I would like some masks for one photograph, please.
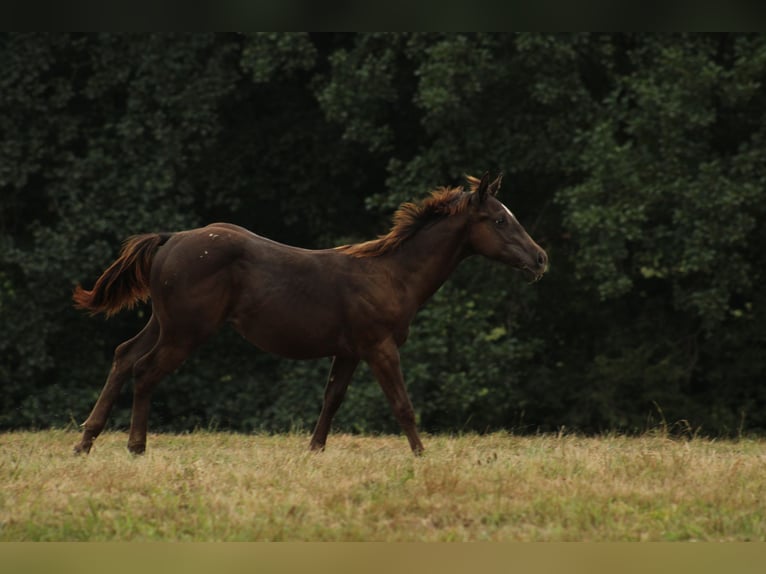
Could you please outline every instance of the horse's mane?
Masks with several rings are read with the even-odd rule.
[[[375,257],[390,252],[431,222],[440,217],[459,214],[467,209],[471,195],[467,193],[460,187],[441,187],[432,191],[430,195],[419,203],[403,203],[393,215],[393,225],[388,233],[380,236],[376,239],[360,243],[340,246],[335,248],[355,257]],[[471,192],[475,191],[479,184],[479,180],[471,176],[466,177]]]

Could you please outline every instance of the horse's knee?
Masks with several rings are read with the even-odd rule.
[[[324,406],[331,408],[334,412],[338,408],[343,401],[345,397],[346,391],[346,387],[334,387],[332,388],[328,388],[324,396]]]

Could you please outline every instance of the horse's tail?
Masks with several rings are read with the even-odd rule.
[[[127,239],[118,258],[105,270],[96,282],[92,290],[88,291],[77,285],[73,294],[75,307],[89,311],[91,315],[103,313],[108,317],[118,312],[125,307],[132,308],[139,300],[146,301],[150,296],[149,282],[150,272],[156,249],[167,241],[173,233],[153,233],[134,236]]]

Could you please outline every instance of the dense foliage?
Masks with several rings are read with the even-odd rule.
[[[423,430],[543,429],[640,430],[661,420],[716,434],[766,430],[766,293],[760,288],[766,266],[766,35],[316,34],[258,34],[125,35],[7,34],[0,36],[0,348],[0,428],[41,427],[85,420],[108,371],[114,346],[136,332],[148,318],[148,306],[104,321],[73,310],[69,297],[76,282],[89,288],[131,233],[188,228],[217,220],[232,221],[273,239],[306,247],[326,247],[370,238],[386,230],[394,207],[439,185],[460,184],[465,173],[506,172],[502,197],[551,257],[551,270],[541,283],[527,285],[520,274],[481,259],[469,259],[422,310],[402,351],[404,374]],[[318,413],[329,361],[290,362],[257,351],[226,330],[159,387],[153,403],[153,430],[216,426],[240,430],[310,428]],[[359,370],[335,425],[360,432],[397,429],[381,392],[365,369]],[[111,420],[125,425],[131,396],[127,389]]]

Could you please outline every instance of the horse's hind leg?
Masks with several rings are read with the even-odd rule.
[[[147,353],[156,343],[159,332],[159,327],[157,319],[153,316],[141,332],[131,339],[119,345],[115,351],[113,363],[106,382],[89,416],[82,425],[84,430],[81,442],[74,447],[75,454],[87,453],[90,451],[94,440],[102,431],[105,426],[108,416],[124,384],[131,378],[134,365],[139,358]]]
[[[177,369],[202,341],[185,338],[181,336],[166,336],[163,330],[160,339],[152,350],[137,361],[134,368],[134,394],[128,445],[128,450],[134,454],[141,454],[145,451],[151,395],[154,389],[163,378]]]

